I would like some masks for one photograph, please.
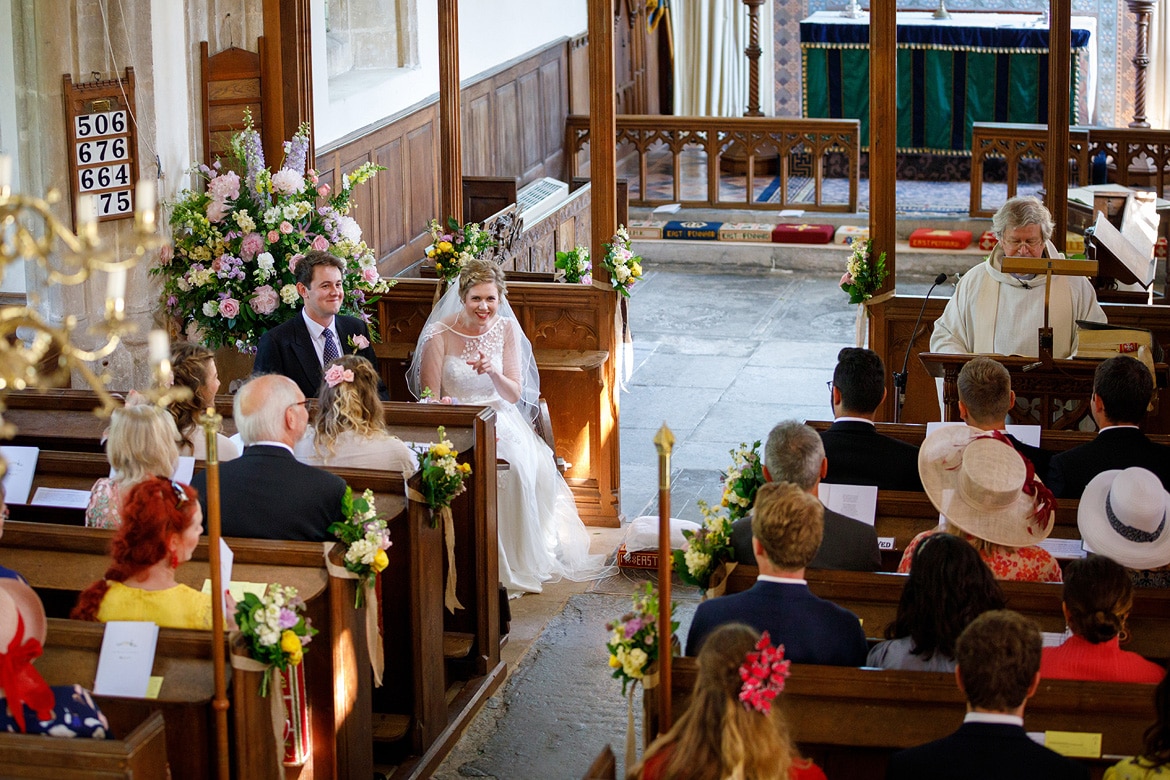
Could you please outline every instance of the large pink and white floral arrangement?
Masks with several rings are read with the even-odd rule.
[[[151,273],[162,277],[164,307],[192,337],[210,347],[229,346],[253,352],[262,334],[295,314],[301,305],[294,274],[297,262],[310,250],[326,251],[346,261],[344,313],[371,321],[364,309],[394,283],[380,278],[372,250],[362,241],[362,229],[350,215],[352,190],[384,169],[369,162],[342,177],[339,189],[321,182],[315,169],[305,169],[310,130],[305,123],[285,146],[285,163],[274,173],[266,169],[260,138],[247,115],[245,128],[231,139],[232,164],[199,165],[196,171],[206,182],[205,192],[185,191],[170,209],[174,248],[166,247]]]

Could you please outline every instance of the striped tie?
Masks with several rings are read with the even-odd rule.
[[[325,342],[323,351],[324,365],[328,366],[332,361],[337,359],[340,355],[338,345],[331,328],[326,328],[324,331]]]

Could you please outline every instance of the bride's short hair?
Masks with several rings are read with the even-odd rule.
[[[472,259],[466,263],[460,271],[459,284],[459,294],[461,300],[465,299],[470,289],[475,286],[484,283],[492,283],[497,287],[500,297],[504,297],[507,293],[505,275],[503,269],[491,261],[480,259]]]

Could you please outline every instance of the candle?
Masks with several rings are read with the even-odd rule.
[[[127,271],[121,267],[110,271],[108,274],[107,287],[107,300],[112,301],[120,301],[124,299],[125,295]]]
[[[149,359],[151,365],[156,366],[160,365],[165,361],[169,361],[170,351],[169,337],[167,331],[160,329],[155,329],[150,332],[148,337]]]
[[[10,187],[12,178],[12,160],[10,156],[5,154],[0,154],[0,191]]]
[[[97,197],[92,195],[80,195],[77,200],[76,211],[77,234],[82,241],[94,246],[97,242]]]
[[[140,179],[136,186],[135,208],[136,224],[142,231],[153,231],[155,223],[156,191],[155,181],[150,179]]]

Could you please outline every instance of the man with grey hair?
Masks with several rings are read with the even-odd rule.
[[[764,451],[764,476],[767,481],[789,482],[815,497],[818,493],[818,486],[827,471],[828,464],[821,438],[813,428],[794,420],[782,422],[774,427],[769,434]],[[875,571],[881,569],[881,558],[874,527],[825,508],[823,540],[808,568],[862,571]],[[733,523],[731,539],[737,562],[753,566],[756,562],[752,542],[751,517],[745,517]]]
[[[282,375],[268,374],[252,378],[235,395],[233,416],[245,448],[240,458],[219,464],[222,532],[224,536],[306,541],[324,541],[331,538],[327,529],[332,522],[342,520],[342,501],[346,488],[346,482],[336,475],[300,462],[293,457],[293,448],[304,433],[308,420],[305,396],[294,381]],[[202,471],[191,482],[198,491],[205,514],[207,509],[206,476]]]
[[[1002,270],[1004,258],[1063,258],[1051,241],[1054,226],[1050,213],[1039,200],[1032,197],[1017,197],[1008,200],[993,216],[992,230],[999,242],[985,261],[971,269],[959,282],[943,313],[935,322],[930,344],[931,352],[1036,356],[1038,352],[1038,329],[1043,326],[1047,279],[1044,275],[1006,273]],[[1097,301],[1093,286],[1085,276],[1055,276],[1051,277],[1049,320],[1054,335],[1053,354],[1054,358],[1068,358],[1074,350],[1076,320],[1105,322],[1106,316]]]

